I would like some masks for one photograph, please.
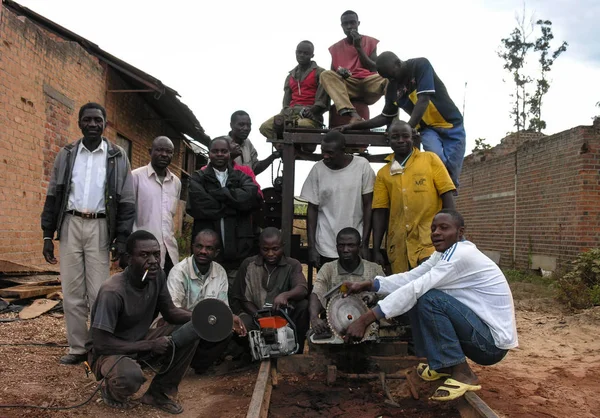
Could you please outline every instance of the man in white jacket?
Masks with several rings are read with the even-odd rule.
[[[344,334],[346,342],[362,339],[367,326],[381,317],[391,318],[409,312],[417,357],[426,357],[429,364],[421,363],[416,371],[423,380],[432,381],[445,377],[449,377],[430,399],[441,401],[456,399],[466,392],[480,389],[479,381],[467,363],[467,358],[481,365],[492,365],[503,359],[508,350],[518,346],[513,299],[509,286],[502,272],[495,263],[477,249],[474,244],[464,239],[464,220],[456,210],[444,209],[437,213],[431,225],[431,238],[436,251],[427,261],[410,271],[359,283],[345,282],[348,294],[371,290],[386,297],[374,307],[350,325]]]

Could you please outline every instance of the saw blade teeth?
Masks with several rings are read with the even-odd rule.
[[[329,327],[334,335],[343,340],[343,336],[339,334],[338,329],[338,325],[337,320],[332,320],[334,317],[334,313],[332,311],[337,308],[338,300],[344,296],[340,293],[332,297],[328,302],[326,311],[327,321]],[[346,302],[350,303],[354,303],[359,309],[363,313],[367,312],[368,308],[362,299],[355,295],[351,295],[344,298]],[[366,340],[366,337],[369,333],[370,326],[366,328],[365,334],[360,341],[354,341],[353,344],[357,344],[361,343]]]

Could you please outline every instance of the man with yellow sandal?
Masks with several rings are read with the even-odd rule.
[[[502,360],[509,350],[518,346],[513,300],[511,291],[502,272],[495,263],[477,249],[474,244],[464,239],[464,221],[460,213],[451,209],[442,209],[434,218],[431,228],[431,238],[436,251],[427,261],[410,271],[359,283],[346,282],[347,294],[372,291],[385,296],[376,306],[350,325],[344,337],[346,342],[362,339],[367,326],[381,317],[392,318],[407,312],[410,318],[416,354],[427,359],[427,364],[421,363],[416,370],[422,380],[431,381],[446,378],[443,385],[439,386],[430,399],[440,401],[448,401],[458,398],[467,392],[481,389],[478,379],[467,363],[467,358],[481,365],[492,365]]]

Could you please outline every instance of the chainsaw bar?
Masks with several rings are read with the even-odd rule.
[[[218,342],[227,338],[232,331],[233,325],[233,316],[232,312],[225,302],[210,297],[199,302],[193,310],[192,315],[192,324],[198,335],[203,339],[209,342]]]
[[[351,323],[358,319],[363,314],[368,312],[368,308],[364,301],[357,295],[351,295],[344,297],[339,293],[331,298],[327,306],[327,320],[330,328],[335,335],[341,339],[343,339],[343,335]],[[356,344],[364,341],[369,332],[370,328],[368,326],[365,331],[365,335],[362,340],[354,342]]]

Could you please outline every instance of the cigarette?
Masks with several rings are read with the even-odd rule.
[[[141,282],[144,282],[149,270],[147,269],[144,274],[141,280]]]

